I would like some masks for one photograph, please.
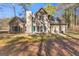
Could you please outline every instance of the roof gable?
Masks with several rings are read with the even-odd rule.
[[[13,17],[11,21],[8,23],[10,24],[14,22],[19,22],[23,23],[23,21],[18,17]]]
[[[40,15],[44,14],[47,14],[47,12],[42,8],[40,8],[35,14],[35,15],[42,14]]]

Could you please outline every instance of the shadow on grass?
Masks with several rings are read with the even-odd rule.
[[[51,39],[50,39],[46,41],[45,44],[45,50],[46,56],[51,56],[51,50],[53,47],[53,43]]]
[[[7,54],[7,56],[12,55],[17,56],[19,54],[20,55],[21,51],[23,55],[28,48],[28,46],[29,46],[27,41],[22,41],[24,42],[19,41],[22,39],[26,39],[23,37],[15,37],[14,39],[8,42],[7,41],[7,45],[3,47],[0,51],[0,55],[6,56]]]
[[[39,49],[37,55],[40,56],[52,56],[52,54],[51,50],[55,48],[55,49],[59,51],[57,55],[64,55],[61,50],[62,49],[60,49],[57,47],[55,47],[55,42],[56,44],[57,39],[53,38],[48,38],[46,41],[42,41],[44,40],[43,36],[41,36],[42,38],[41,42],[39,46]],[[53,37],[56,36],[52,34]]]
[[[42,33],[40,34],[39,34],[41,38],[38,51],[37,54],[39,56],[43,56],[42,51],[42,50],[44,47],[43,46],[44,42],[44,38],[42,37],[46,34]]]
[[[61,56],[65,56],[66,54],[66,56],[70,55],[73,56],[74,55],[79,56],[79,51],[74,48],[75,46],[73,45],[79,46],[76,42],[73,42],[68,39],[64,38],[65,37],[55,35],[56,38],[54,39],[52,38],[45,41],[41,41],[38,52],[39,53],[38,56],[44,56],[42,55],[51,56],[52,56],[53,52],[50,50],[55,49],[56,52],[57,50],[57,54],[55,55]],[[42,50],[44,49],[44,54],[43,54]],[[68,55],[65,53],[66,52],[68,53]],[[64,49],[65,51],[65,52],[63,51]],[[51,53],[52,53],[52,54],[51,55]]]
[[[78,51],[73,47],[76,47],[72,45],[76,44],[77,46],[76,42],[74,43],[71,41],[63,37],[58,38],[60,37],[56,38],[59,40],[55,41],[65,50],[71,55],[74,55],[79,56],[79,51]],[[79,45],[78,44],[78,46],[79,46]]]
[[[35,51],[36,55],[41,56],[51,56],[55,54],[52,52],[52,49],[54,49],[54,51],[58,52],[54,55],[59,56],[64,56],[65,54],[66,53],[61,50],[63,49],[67,52],[69,53],[67,54],[79,56],[79,51],[78,51],[74,48],[74,44],[75,45],[79,46],[77,43],[72,41],[68,39],[58,35],[54,35],[52,34],[50,39],[50,36],[46,36],[47,37],[45,41],[44,35],[45,37],[45,34],[43,33],[44,34],[40,34],[41,40],[37,46],[38,48],[36,53]],[[7,41],[7,45],[1,48],[0,51],[0,55],[5,56],[9,56],[10,55],[14,56],[23,55],[23,56],[27,55],[32,56],[32,52],[33,54],[32,50],[30,53],[29,51],[29,45],[32,49],[33,48],[33,44],[36,42],[32,43],[32,44],[27,41],[20,41],[23,39],[27,39],[25,37],[15,37],[15,38],[8,42]],[[34,37],[35,36],[36,38],[36,35],[32,36]],[[27,38],[28,39],[30,40],[31,39]]]
[[[67,40],[70,42],[71,42],[71,43],[79,46],[79,42],[78,44],[79,40],[79,39],[71,36],[67,34],[63,34],[69,37],[70,37],[72,38]]]

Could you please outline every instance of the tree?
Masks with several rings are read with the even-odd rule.
[[[70,25],[72,25],[73,29],[75,28],[75,26],[77,26],[77,24],[78,22],[77,22],[77,17],[76,17],[77,16],[77,9],[79,7],[79,4],[75,4],[74,5],[68,8],[65,9],[66,15],[65,15],[65,18],[68,24],[68,27],[70,27]],[[68,10],[69,10],[69,11]],[[68,12],[67,11],[68,11]]]
[[[18,5],[22,7],[24,11],[23,10],[24,16],[25,21],[26,19],[26,10],[28,10],[28,6],[29,7],[33,4],[29,3],[19,3]]]
[[[67,9],[69,8],[65,9],[64,18],[67,24],[68,29],[70,26],[70,22],[71,24],[70,18],[71,14],[69,9]]]
[[[14,18],[16,15],[16,6],[15,8],[16,5],[12,3],[11,6],[13,10],[14,14]]]
[[[47,4],[44,8],[47,12],[49,15],[54,14],[56,11],[56,6],[52,6],[51,4]]]

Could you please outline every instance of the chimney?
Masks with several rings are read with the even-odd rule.
[[[30,11],[26,11],[26,33],[32,33],[32,12]]]

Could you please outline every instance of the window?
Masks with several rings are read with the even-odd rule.
[[[43,32],[43,26],[40,27],[41,32]]]
[[[46,32],[46,26],[44,26],[44,32]]]
[[[35,32],[35,26],[32,27],[32,32]]]
[[[39,17],[42,19],[40,20],[44,20],[44,17],[43,16]]]
[[[37,28],[37,32],[40,32],[40,29],[38,25]]]
[[[33,17],[32,22],[35,23],[35,18],[34,19]]]

